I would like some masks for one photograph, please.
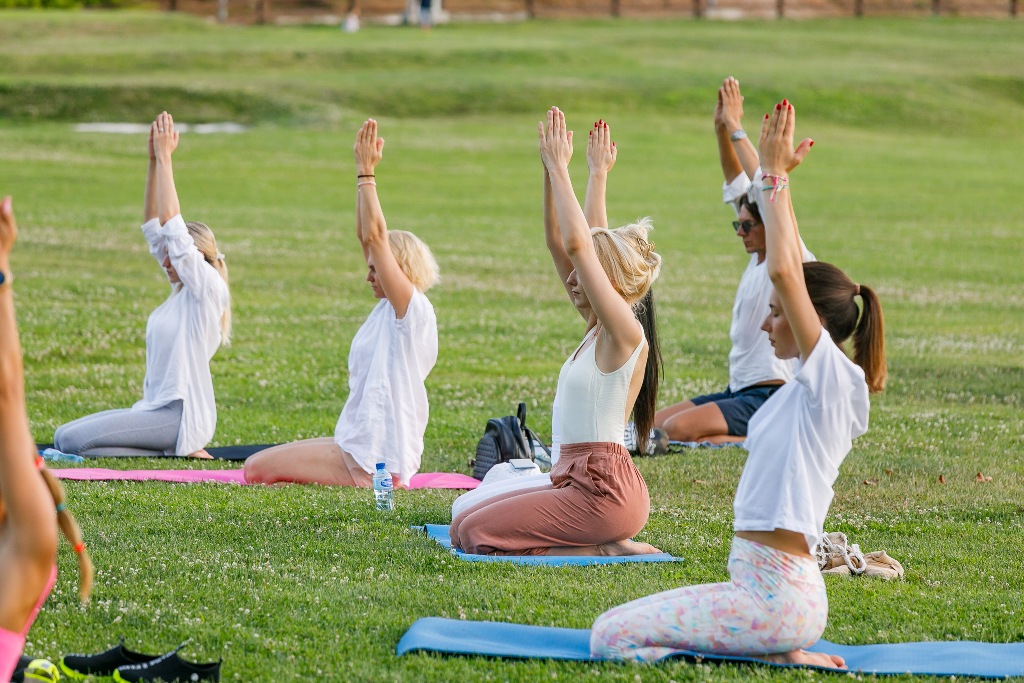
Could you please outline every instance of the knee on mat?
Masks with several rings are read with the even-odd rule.
[[[591,628],[590,643],[590,651],[592,656],[604,659],[622,659],[620,626],[616,624],[614,620],[610,618],[607,612],[598,617]]]
[[[267,468],[262,463],[262,459],[253,456],[246,459],[243,468],[243,475],[246,482],[253,484],[266,484],[273,483],[270,473]]]
[[[55,430],[53,440],[55,449],[65,453],[78,454],[81,449],[81,444],[77,440],[73,438],[73,434],[68,435],[70,430],[66,429],[67,425],[62,425]]]

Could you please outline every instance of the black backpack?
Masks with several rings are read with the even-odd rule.
[[[486,425],[484,434],[477,445],[475,457],[469,461],[473,477],[482,480],[485,475],[494,465],[514,459],[525,459],[534,460],[533,443],[539,444],[546,452],[550,453],[537,436],[526,425],[526,404],[521,402],[518,406],[517,415],[489,419]]]

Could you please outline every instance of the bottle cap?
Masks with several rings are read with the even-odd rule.
[[[379,470],[384,470],[385,466],[385,462],[377,462],[376,465],[376,470],[381,471]]]

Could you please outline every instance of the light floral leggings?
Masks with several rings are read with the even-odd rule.
[[[653,662],[677,650],[746,656],[789,652],[812,645],[824,631],[828,609],[825,588],[817,562],[734,536],[729,562],[730,582],[685,587],[656,594],[615,607],[597,618],[591,632],[591,654],[598,658]]]

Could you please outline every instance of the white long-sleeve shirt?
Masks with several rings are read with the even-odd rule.
[[[182,400],[182,417],[174,453],[167,454],[187,455],[205,447],[213,437],[217,419],[215,398],[209,364],[221,341],[221,318],[229,303],[229,288],[219,273],[200,253],[179,213],[161,227],[158,219],[152,219],[141,227],[152,254],[159,264],[168,256],[181,282],[173,285],[170,296],[150,314],[146,329],[146,370],[143,399],[131,408],[140,411],[157,409],[177,400]]]

